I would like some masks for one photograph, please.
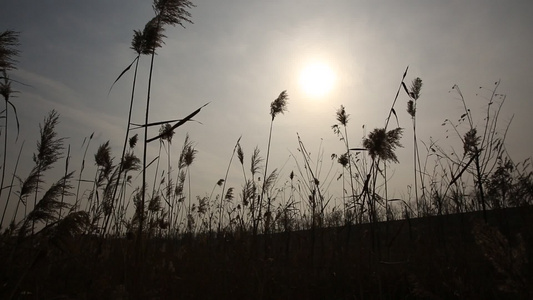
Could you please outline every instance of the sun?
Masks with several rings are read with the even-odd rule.
[[[336,78],[335,74],[332,70],[327,64],[321,63],[315,63],[308,65],[301,71],[300,76],[300,85],[306,94],[310,96],[315,98],[319,98],[325,96],[333,87]]]

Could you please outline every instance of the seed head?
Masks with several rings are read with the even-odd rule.
[[[341,107],[337,110],[336,114],[336,118],[339,123],[344,126],[346,126],[348,122],[349,118],[349,114],[346,113],[345,108],[342,104]]]
[[[347,166],[349,162],[349,158],[348,153],[345,153],[341,155],[338,159],[338,163],[342,165],[344,167],[346,167]]]
[[[160,19],[161,23],[170,25],[174,26],[177,25],[184,27],[183,23],[186,22],[192,24],[190,11],[189,13],[188,9],[196,6],[190,1],[186,0],[153,0],[153,8],[156,14]]]
[[[275,116],[280,113],[282,113],[283,114],[286,110],[287,112],[288,95],[286,91],[286,90],[282,92],[281,92],[279,96],[271,103],[271,108],[270,113],[272,117],[272,120],[274,120]]]
[[[19,55],[20,51],[15,47],[19,46],[19,32],[8,30],[5,31],[0,33],[0,69],[5,70],[9,70],[16,69],[16,62],[15,57]]]
[[[463,146],[465,155],[470,153],[475,154],[476,151],[479,144],[480,138],[477,134],[477,129],[473,128],[466,133],[464,137],[464,144]]]
[[[418,100],[420,96],[420,92],[422,87],[422,80],[418,77],[412,81],[410,95],[414,100]]]
[[[165,140],[171,143],[174,133],[175,133],[172,127],[169,123],[167,123],[162,125],[161,126],[159,132],[160,138],[161,140]]]
[[[403,132],[403,128],[398,128],[391,130],[387,132],[384,128],[375,128],[363,142],[363,146],[367,149],[372,159],[379,158],[385,161],[390,160],[394,162],[398,162],[397,156],[393,151],[398,147],[402,147],[399,141],[401,137]]]
[[[129,139],[129,144],[130,148],[134,148],[135,147],[138,140],[138,134],[136,134]]]

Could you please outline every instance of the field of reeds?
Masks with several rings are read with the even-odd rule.
[[[121,149],[114,154],[109,142],[98,145],[95,153],[89,152],[93,135],[87,136],[82,146],[84,154],[81,162],[70,162],[70,147],[57,129],[60,119],[59,111],[51,110],[42,121],[30,172],[24,175],[17,171],[22,147],[18,145],[19,122],[16,107],[12,100],[19,82],[10,75],[16,71],[19,32],[9,31],[0,32],[0,90],[5,106],[1,112],[2,162],[0,185],[1,230],[0,245],[0,298],[5,299],[418,299],[528,299],[533,297],[533,277],[531,265],[533,258],[533,170],[528,159],[519,163],[512,160],[505,147],[508,124],[501,130],[499,115],[506,97],[498,92],[499,81],[491,88],[483,121],[479,126],[458,86],[452,87],[465,111],[459,118],[448,119],[442,124],[462,142],[452,154],[437,142],[417,140],[417,102],[421,100],[423,84],[420,78],[408,79],[408,68],[403,73],[383,127],[370,130],[359,147],[354,147],[349,128],[350,116],[343,105],[337,110],[332,131],[346,150],[330,157],[341,172],[337,178],[321,178],[304,142],[298,137],[296,168],[282,185],[279,180],[280,170],[269,164],[275,121],[287,111],[290,94],[285,90],[274,96],[270,106],[268,145],[262,152],[257,146],[248,156],[237,139],[223,178],[206,189],[203,196],[191,194],[190,169],[198,155],[193,138],[182,131],[184,125],[200,116],[206,104],[177,120],[149,120],[155,52],[164,45],[164,27],[192,23],[190,11],[195,5],[187,0],[154,0],[154,16],[142,30],[135,30],[131,46],[136,56],[112,84],[124,80],[123,74],[133,73],[131,96]],[[412,187],[405,198],[389,198],[388,187],[393,165],[399,162],[395,151],[403,144],[413,144]],[[396,126],[398,109],[406,109],[411,119],[413,137],[403,136],[404,129]],[[145,117],[143,124],[134,124],[131,119],[134,101],[144,101]],[[242,169],[242,182],[228,182],[228,173],[232,165]],[[60,178],[50,178],[50,170],[61,161],[67,164]],[[149,162],[146,149],[150,143],[159,143],[159,154]],[[150,59],[150,68],[146,75],[137,72],[140,59]],[[147,80],[147,95],[138,95],[135,88],[141,79]],[[172,142],[176,132],[186,137],[177,152]],[[8,157],[8,147],[20,147],[19,157]],[[334,179],[342,184],[332,197],[331,183]],[[16,162],[13,170],[5,170],[7,160]],[[153,128],[159,128],[158,134],[150,135]]]

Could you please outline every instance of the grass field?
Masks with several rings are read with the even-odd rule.
[[[491,210],[488,214],[488,224],[484,224],[482,213],[468,213],[357,225],[254,236],[249,232],[235,232],[222,234],[208,233],[171,239],[155,238],[144,240],[142,257],[136,257],[135,242],[128,238],[107,239],[83,235],[57,240],[38,235],[21,242],[7,236],[2,240],[1,257],[10,258],[1,262],[2,279],[0,293],[2,299],[511,299],[529,299],[533,294],[533,276],[530,262],[533,258],[533,207]]]
[[[336,112],[332,133],[338,138],[343,150],[315,160],[298,134],[298,148],[289,150],[294,162],[293,170],[284,174],[271,158],[271,150],[278,147],[274,125],[289,108],[289,92],[281,91],[270,104],[269,127],[265,157],[257,145],[248,157],[237,139],[223,177],[199,195],[191,193],[191,170],[199,153],[187,132],[182,145],[171,144],[174,135],[186,122],[195,121],[209,102],[175,120],[149,120],[156,51],[164,45],[166,27],[192,23],[190,11],[195,5],[187,0],[153,0],[153,16],[142,30],[135,30],[131,46],[136,56],[116,79],[113,85],[127,72],[134,72],[124,137],[119,137],[120,150],[116,157],[109,140],[98,145],[95,153],[88,152],[94,133],[83,140],[81,162],[71,162],[71,146],[58,131],[59,111],[51,110],[39,126],[39,136],[32,159],[20,159],[24,144],[18,146],[19,121],[13,97],[19,93],[13,88],[22,83],[10,77],[17,68],[19,32],[8,30],[0,33],[0,93],[6,105],[0,113],[1,147],[0,201],[2,212],[0,223],[0,299],[533,299],[533,170],[530,159],[514,162],[504,144],[511,120],[502,127],[499,121],[506,96],[498,92],[500,80],[484,90],[483,121],[476,120],[458,85],[453,85],[453,94],[461,107],[460,115],[441,123],[456,140],[447,146],[431,140],[425,143],[417,137],[417,105],[423,85],[420,77],[407,81],[408,67],[404,71],[383,127],[368,129],[357,143],[348,129],[350,115],[342,104]],[[390,183],[403,139],[408,141],[413,160],[408,174],[400,174],[408,182],[404,196],[391,197]],[[396,113],[406,109],[412,125],[412,137],[405,138]],[[142,100],[143,123],[132,123],[134,101]],[[150,59],[149,71],[137,72],[140,59]],[[143,78],[147,88],[145,96],[136,95],[136,87]],[[148,143],[159,144],[158,153],[148,153]],[[150,136],[147,128],[159,128],[159,134]],[[228,176],[231,166],[243,174]],[[19,164],[28,172],[20,173]],[[325,156],[320,148],[317,156]],[[402,97],[407,99],[401,108]]]

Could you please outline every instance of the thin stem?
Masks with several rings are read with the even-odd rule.
[[[3,156],[2,173],[0,181],[0,200],[2,194],[4,182],[6,166],[7,156],[8,134],[8,109],[9,93],[4,94],[5,104],[5,122],[4,129],[5,127],[4,134],[4,151]],[[8,80],[6,76],[6,78],[4,78],[6,82],[6,85]]]
[[[8,196],[7,197],[6,202],[0,223],[0,228],[2,228],[5,215],[9,202],[15,177],[17,177],[15,175],[17,171],[20,158],[24,144],[24,141],[23,141],[17,157],[17,158],[13,174],[9,188]]]
[[[345,124],[342,125],[344,125],[345,135],[344,137],[346,146],[346,153],[348,156],[349,175],[350,179],[351,195],[352,202],[354,206],[354,210],[356,206],[355,190],[354,187],[353,178],[351,158],[349,143],[348,139],[347,128]],[[344,191],[344,179],[343,181],[343,193]],[[344,173],[344,168],[343,170],[343,175]]]
[[[241,137],[240,136],[235,145],[225,174],[223,186],[220,199],[219,214],[219,218],[218,231],[219,233],[221,229],[222,217],[222,211],[224,195],[227,179],[232,161],[233,159]]]
[[[62,187],[61,200],[61,204],[65,203],[64,202],[65,191],[66,187],[66,183],[69,166],[70,154],[70,146],[69,144],[67,152],[66,161],[65,172]],[[59,211],[59,219],[61,219],[63,205],[61,205]]]
[[[82,175],[84,170],[85,165],[85,161],[89,146],[91,140],[92,140],[94,133],[92,133],[89,138],[86,146],[82,160],[82,162],[78,179],[77,189],[76,193],[76,197],[74,207],[78,205],[79,197],[79,193],[82,179]]]
[[[122,186],[119,183],[123,169],[123,164],[129,137],[129,133],[131,125],[131,119],[133,106],[134,102],[136,82],[139,61],[140,59],[140,54],[138,54],[136,58],[133,81],[132,86],[132,90],[130,99],[130,103],[128,117],[127,126],[123,146],[119,168],[117,177],[113,193],[111,212],[114,208],[114,203],[119,185]],[[105,223],[103,232],[104,236],[107,232],[108,224],[109,220],[109,216],[108,216]]]
[[[141,199],[140,208],[139,225],[137,241],[137,250],[140,250],[143,229],[144,223],[144,211],[146,196],[146,178],[147,156],[148,134],[149,114],[151,91],[153,74],[155,55],[155,45],[152,49],[148,83],[146,105],[144,129],[143,156],[142,183]],[[156,27],[158,31],[161,24],[161,18],[158,14]]]
[[[259,213],[258,220],[260,220],[262,215],[262,209],[266,187],[266,182],[268,174],[268,169],[269,157],[271,141],[272,131],[273,126],[274,116],[272,116],[269,133],[269,138],[268,142],[266,159],[265,164],[265,168],[263,180],[262,190],[260,199],[259,204]],[[267,214],[267,216],[270,212],[270,199],[268,199]],[[267,232],[269,228],[265,228],[265,232]]]

